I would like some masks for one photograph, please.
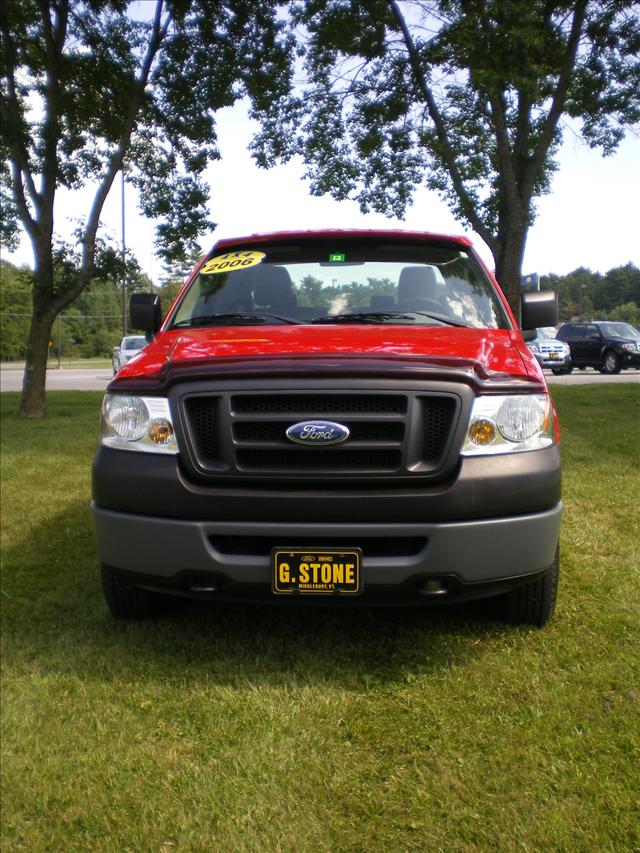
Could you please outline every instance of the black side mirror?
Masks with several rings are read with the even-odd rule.
[[[135,329],[143,329],[148,339],[154,336],[159,329],[162,323],[162,315],[160,299],[157,294],[145,293],[132,294],[130,301],[130,326]]]
[[[558,308],[557,295],[555,291],[535,291],[522,294],[521,299],[521,327],[523,331],[557,325],[558,319]]]

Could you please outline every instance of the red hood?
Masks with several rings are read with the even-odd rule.
[[[297,361],[340,356],[341,360],[370,358],[418,362],[423,365],[455,366],[485,378],[494,374],[506,374],[514,378],[542,381],[542,373],[517,331],[443,327],[380,325],[279,325],[275,326],[240,326],[164,331],[136,357],[122,368],[115,382],[159,379],[169,372],[190,367],[220,366],[230,360],[256,363],[265,360],[293,358]]]

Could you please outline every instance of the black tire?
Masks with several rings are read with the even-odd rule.
[[[604,355],[600,371],[601,373],[609,375],[620,373],[621,368],[620,365],[620,361],[616,353],[612,350],[608,350]]]
[[[532,582],[517,588],[504,596],[504,617],[507,622],[518,625],[530,625],[536,627],[543,627],[551,618],[554,612],[556,603],[559,575],[559,550],[556,550],[554,562],[546,574]]]
[[[103,593],[112,616],[119,619],[139,620],[152,618],[162,614],[166,608],[165,598],[161,596],[128,584],[126,580],[106,566],[101,566],[101,576]]]
[[[566,375],[570,374],[573,370],[573,365],[571,365],[561,368],[552,368],[552,373],[555,375]]]

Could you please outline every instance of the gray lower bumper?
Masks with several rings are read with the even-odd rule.
[[[214,572],[225,576],[234,583],[270,584],[270,555],[234,555],[219,553],[209,541],[217,535],[255,536],[276,538],[285,548],[290,540],[309,536],[309,541],[317,542],[337,536],[348,537],[355,548],[360,537],[424,537],[428,543],[419,553],[409,556],[364,557],[363,569],[366,586],[402,584],[414,575],[455,574],[463,583],[475,583],[535,573],[547,568],[552,564],[559,537],[562,504],[543,512],[504,518],[445,523],[371,525],[359,524],[274,524],[191,521],[130,514],[104,509],[92,503],[100,562],[114,569],[166,580],[182,572]]]

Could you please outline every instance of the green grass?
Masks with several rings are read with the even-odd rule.
[[[638,850],[640,817],[639,551],[638,546],[640,386],[625,385],[555,387],[563,428],[566,514],[563,527],[561,588],[556,618],[542,631],[508,628],[490,620],[480,604],[453,611],[315,611],[241,607],[216,610],[192,605],[154,624],[121,624],[110,619],[101,596],[89,514],[90,472],[100,395],[88,392],[50,392],[47,421],[22,421],[16,416],[18,395],[3,394],[3,737],[3,851],[299,851]]]

